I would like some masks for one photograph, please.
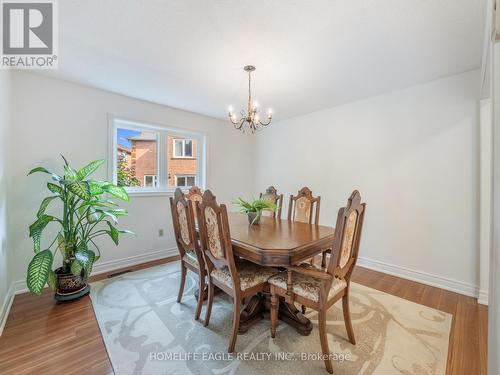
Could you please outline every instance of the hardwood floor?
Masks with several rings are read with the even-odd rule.
[[[112,374],[113,372],[94,314],[89,297],[85,297],[80,300],[70,304],[57,305],[53,299],[53,294],[47,290],[41,297],[25,294],[16,296],[3,334],[0,338],[0,374],[38,374]],[[353,281],[415,302],[453,314],[453,321],[448,358],[447,374],[481,375],[486,373],[487,333],[487,307],[477,304],[475,299],[451,292],[362,268],[357,266],[353,274]],[[175,260],[171,258],[166,260],[147,263],[132,268],[136,270]],[[93,278],[93,280],[107,278],[107,273]]]

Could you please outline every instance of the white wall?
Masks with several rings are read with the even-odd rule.
[[[334,226],[337,209],[342,206],[353,189],[359,189],[368,206],[360,252],[361,264],[450,289],[473,295],[477,293],[479,277],[477,224],[478,214],[478,144],[477,103],[480,79],[479,70],[466,73],[406,89],[275,123],[257,136],[256,149],[256,191],[261,191],[271,184],[287,196],[306,184],[318,195],[322,196],[320,222]]]
[[[33,221],[41,199],[48,195],[45,186],[46,177],[40,174],[26,177],[26,173],[34,166],[42,165],[52,170],[60,170],[61,164],[59,153],[64,154],[74,166],[80,166],[93,159],[107,158],[108,136],[107,113],[126,118],[205,132],[209,138],[207,187],[213,190],[220,202],[230,202],[236,194],[246,196],[253,192],[253,158],[254,138],[234,130],[227,122],[138,100],[83,86],[24,72],[16,72],[13,76],[13,118],[12,141],[15,166],[11,174],[16,185],[10,198],[12,210],[9,217],[13,228],[11,235],[15,259],[12,265],[13,280],[24,280],[26,267],[33,253],[31,240],[27,236],[28,225]],[[141,261],[166,256],[168,249],[174,249],[175,243],[172,234],[168,196],[152,197],[133,197],[129,205],[130,217],[120,220],[120,226],[136,232],[137,237],[123,238],[118,249],[108,240],[101,248],[103,256],[97,270],[105,268],[107,262],[114,261],[113,267],[122,264],[115,261],[133,257]],[[160,239],[157,231],[164,227],[166,235]],[[106,168],[102,168],[101,178],[106,178]]]
[[[11,72],[0,69],[0,335],[5,321],[5,317],[10,300],[8,293],[10,282],[10,270],[8,265],[9,259],[7,235],[8,231],[7,218],[7,188],[8,181],[7,174],[8,162],[10,118],[10,84]]]

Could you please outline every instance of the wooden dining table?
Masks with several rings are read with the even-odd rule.
[[[229,225],[234,255],[260,265],[281,268],[299,264],[306,261],[325,250],[330,249],[333,244],[334,232],[333,227],[297,222],[262,216],[259,224],[249,225],[248,219],[245,214],[229,213]],[[253,296],[242,311],[241,315],[239,332],[244,333],[254,324],[262,318],[268,317],[270,306],[269,293],[262,293],[257,296]],[[294,304],[280,300],[279,319],[294,327],[301,335],[309,335],[312,329],[312,323],[298,310]]]

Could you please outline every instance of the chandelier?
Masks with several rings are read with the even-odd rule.
[[[242,109],[240,113],[242,117],[238,118],[234,112],[232,106],[229,107],[229,119],[236,129],[244,131],[243,125],[247,122],[250,129],[252,133],[263,128],[271,123],[272,119],[272,110],[268,108],[267,117],[267,122],[263,122],[260,118],[258,105],[257,101],[252,103],[251,90],[251,73],[256,70],[255,66],[248,65],[243,68],[248,74],[248,99],[247,106],[246,110]]]

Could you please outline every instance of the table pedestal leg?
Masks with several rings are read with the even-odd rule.
[[[279,319],[295,328],[300,335],[307,336],[311,333],[313,326],[310,320],[303,315],[301,311],[296,308],[294,304],[289,304],[285,302],[281,297],[279,307]]]
[[[250,327],[262,319],[269,319],[270,305],[270,293],[264,292],[258,295],[252,296],[242,311],[240,317],[240,321],[239,334],[246,333]],[[301,311],[296,308],[295,305],[286,303],[283,298],[280,299],[279,316],[278,314],[279,319],[295,328],[299,334],[306,336],[310,334],[313,327],[311,321],[302,314]]]

